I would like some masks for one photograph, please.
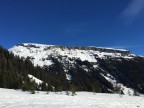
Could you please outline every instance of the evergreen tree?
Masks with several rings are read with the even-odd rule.
[[[3,73],[1,77],[1,87],[3,88],[7,88],[7,82],[6,75]]]
[[[133,96],[140,96],[140,93],[136,90],[134,88]]]
[[[70,90],[72,94],[71,93],[72,96],[76,95],[76,86],[72,84],[70,87]]]

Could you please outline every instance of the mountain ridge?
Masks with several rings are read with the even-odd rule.
[[[120,57],[124,56],[128,58],[129,56],[131,57],[135,55],[131,55],[130,51],[122,49],[103,48],[101,47],[80,47],[82,46],[78,47],[74,47],[62,46],[51,45],[39,44],[26,43],[22,44],[18,44],[10,49],[8,50],[11,51],[15,54],[18,54],[20,56],[26,57],[28,56],[33,59],[34,59],[33,56],[35,55],[39,55],[36,53],[39,53],[42,57],[42,55],[46,56],[44,55],[56,55],[56,52],[58,56],[59,55],[66,56],[70,58],[75,57],[79,58],[83,61],[86,60],[92,62],[96,62],[95,57],[98,56],[104,58],[105,56],[110,57],[110,56],[113,57],[113,56],[116,57]],[[40,64],[34,62],[35,64],[35,66]],[[88,59],[85,55],[87,54],[87,56],[90,55]],[[48,58],[44,57],[43,58],[39,58],[41,59],[45,58],[46,59]],[[49,63],[45,65],[51,64],[49,60]],[[45,54],[42,53],[46,52],[45,53]],[[34,55],[31,54],[33,53]],[[92,56],[93,54],[93,58]],[[37,56],[36,58],[38,58]],[[40,66],[42,66],[41,64]],[[51,52],[48,52],[49,51]]]
[[[116,50],[123,51],[127,51],[131,52],[129,50],[116,48],[104,47],[88,46],[73,46],[59,45],[52,45],[46,44],[32,43],[20,43],[15,45],[16,46],[31,46],[29,45],[36,46],[42,46],[49,47],[53,46],[54,47],[60,47],[67,48],[71,49],[69,48],[74,49],[75,48],[80,49],[85,47],[86,49],[85,50],[89,49],[90,48],[94,48],[105,49]]]

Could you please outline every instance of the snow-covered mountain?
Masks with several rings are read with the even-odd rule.
[[[133,58],[134,55],[130,54],[130,51],[126,50],[118,49],[107,48],[93,47],[75,47],[57,46],[51,45],[37,44],[26,43],[22,44],[19,44],[15,46],[8,50],[14,53],[16,55],[20,55],[18,56],[26,58],[28,57],[33,62],[36,67],[36,65],[43,66],[45,65],[48,66],[53,64],[52,60],[51,62],[51,57],[53,57],[58,58],[56,57],[61,56],[65,61],[73,63],[75,62],[70,60],[73,59],[80,59],[82,61],[87,61],[93,63],[97,63],[97,58],[105,59],[109,57],[112,58],[118,58],[120,57],[129,59]]]
[[[65,74],[66,80],[67,80],[71,83],[72,82],[79,86],[80,90],[85,90],[89,89],[89,83],[93,83],[97,82],[99,86],[103,87],[102,88],[102,92],[110,92],[117,86],[121,86],[122,90],[126,95],[129,91],[133,91],[133,89],[137,89],[139,92],[144,93],[144,85],[143,81],[144,77],[144,70],[142,67],[144,64],[142,61],[144,58],[133,54],[132,55],[130,51],[121,49],[104,48],[98,47],[71,47],[63,46],[47,45],[41,44],[26,43],[22,44],[19,44],[9,49],[9,51],[25,59],[27,58],[30,59],[34,66],[39,66],[43,68],[49,72],[51,74]],[[135,78],[139,78],[138,80]]]

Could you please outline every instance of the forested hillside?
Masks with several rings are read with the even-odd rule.
[[[128,50],[120,50],[108,49],[89,47],[73,47],[75,48],[69,47],[49,46],[30,44],[20,44],[11,49],[11,51],[8,51],[2,47],[0,47],[0,88],[22,89],[24,91],[31,91],[33,94],[35,90],[50,91],[88,91],[104,93],[110,93],[133,94],[133,91],[144,93],[144,58],[142,57],[131,54]],[[40,80],[41,84],[29,76],[32,76]]]
[[[17,56],[15,56],[2,47],[0,47],[0,87],[3,88],[17,89],[30,90],[34,89],[41,90],[47,90],[48,88],[48,87],[46,88],[46,83],[50,82],[52,78],[53,80],[53,76],[49,76],[47,72],[43,69],[38,66],[34,67],[32,63],[28,59],[24,59],[20,58]],[[36,82],[31,80],[28,76],[28,74],[35,76],[45,82],[42,84],[36,84]],[[53,84],[57,83],[60,78],[59,77],[61,76],[59,76],[55,79]],[[49,84],[49,89],[52,90],[50,83]]]

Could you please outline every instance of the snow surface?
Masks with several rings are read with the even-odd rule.
[[[71,59],[75,58],[76,59],[80,59],[82,61],[87,61],[95,63],[97,62],[96,56],[100,58],[106,58],[106,56],[109,57],[123,57],[129,59],[133,58],[130,56],[124,56],[120,53],[111,53],[98,51],[92,50],[88,50],[74,49],[70,48],[72,49],[64,48],[64,49],[57,46],[52,45],[36,44],[28,43],[24,43],[22,47],[22,45],[17,45],[10,49],[8,50],[10,51],[14,53],[14,54],[25,58],[29,57],[36,67],[38,65],[42,67],[45,65],[48,66],[52,65],[53,63],[50,59],[50,57],[55,57],[55,58],[59,56],[59,55],[63,57],[71,58]],[[29,45],[33,45],[37,47],[29,47]],[[110,49],[112,48],[104,48],[106,49]],[[119,50],[122,51],[127,51],[125,50]],[[71,62],[70,60],[67,62]],[[112,49],[114,50],[116,50],[117,49]]]
[[[96,47],[99,48],[105,49],[118,50],[123,51],[127,51],[129,50],[123,49],[112,48],[104,47]]]
[[[32,75],[28,74],[28,77],[35,81],[37,84],[42,84],[44,82],[42,81],[41,80],[37,78]]]
[[[120,87],[124,94],[127,95],[133,95],[134,94],[134,90],[125,86],[121,83],[117,83],[117,82],[113,76],[109,74],[107,74],[107,76],[102,74],[101,72],[101,74],[104,78],[105,76],[105,79],[109,81],[113,86],[114,87],[118,86],[119,87]]]
[[[66,74],[66,79],[70,81],[72,79],[71,76],[72,75]]]
[[[50,92],[49,94],[46,94],[46,92],[40,92],[36,94],[31,94],[27,92],[23,92],[19,90],[18,91],[9,89],[4,89],[0,88],[0,108],[144,108],[144,97],[142,96],[137,97],[135,96],[126,96],[128,95],[121,96],[117,94],[95,94],[88,92],[78,92],[76,96],[67,96],[65,92],[59,93]]]

